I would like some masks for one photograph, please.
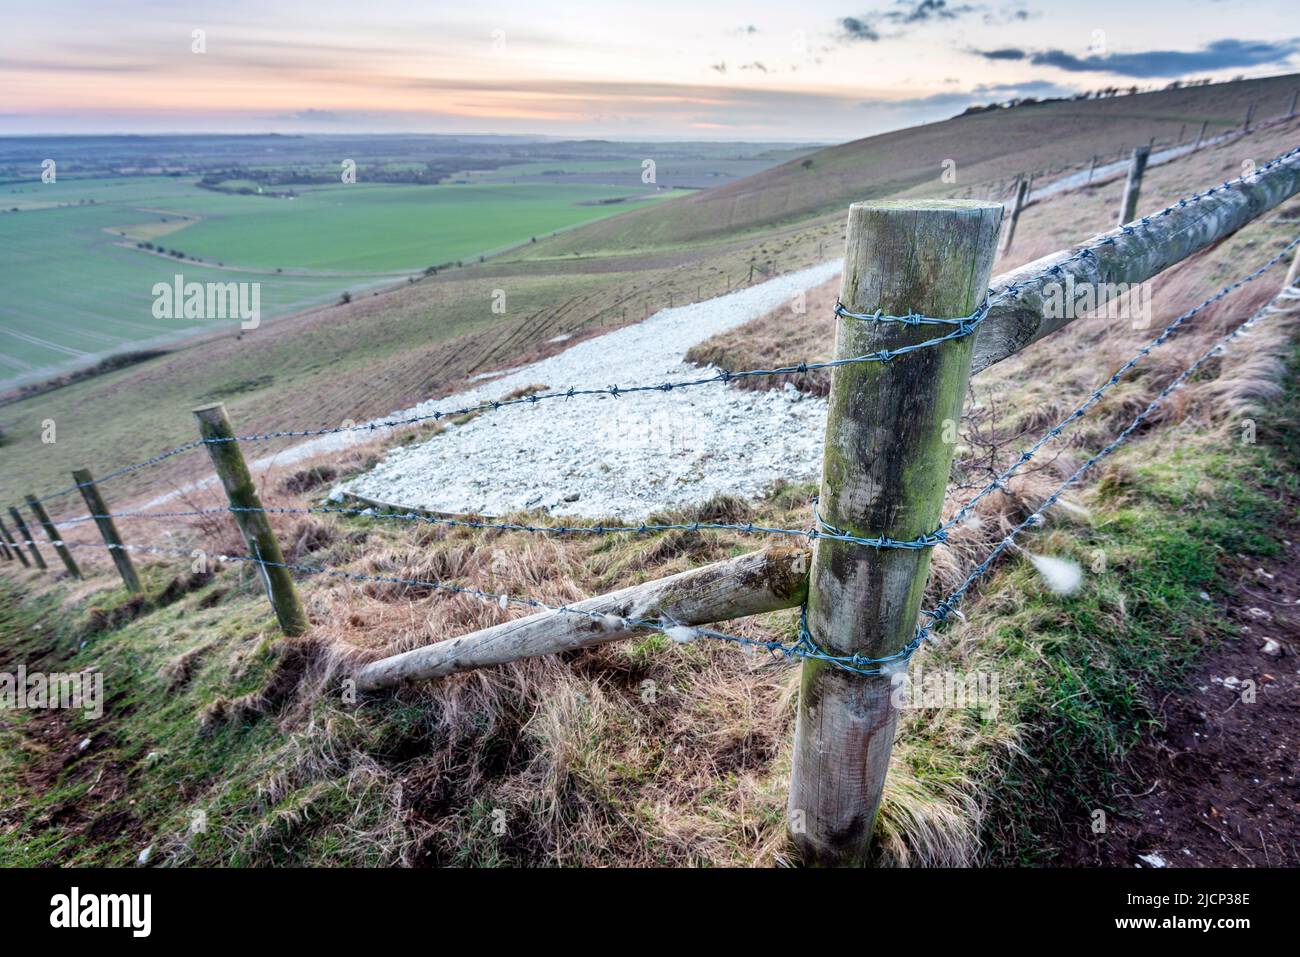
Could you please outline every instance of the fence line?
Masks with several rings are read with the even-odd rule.
[[[1074,471],[972,569],[964,581],[931,609],[919,608],[931,549],[1069,425],[1096,407],[1106,392],[1201,311],[1263,275],[1300,244],[1297,236],[1259,267],[1183,313],[935,530],[916,532],[940,515],[953,450],[930,433],[942,414],[960,413],[968,377],[1075,319],[1049,315],[1043,308],[1045,284],[1082,274],[1087,282],[1142,281],[1228,235],[1300,190],[1299,146],[1259,168],[1009,274],[997,289],[985,292],[1002,208],[988,203],[855,204],[851,210],[843,295],[858,311],[836,302],[841,335],[835,359],[629,387],[576,387],[356,426],[236,435],[221,405],[198,409],[202,438],[104,475],[103,483],[205,445],[231,502],[227,509],[114,513],[103,506],[90,475],[68,488],[28,502],[71,575],[78,572],[70,548],[194,556],[194,550],[109,540],[107,529],[115,518],[157,519],[228,514],[236,520],[250,555],[216,555],[216,560],[256,566],[287,635],[307,628],[290,572],[420,588],[532,609],[539,614],[370,663],[357,671],[357,682],[366,689],[611,640],[639,630],[661,630],[679,642],[708,638],[760,649],[803,665],[790,800],[792,812],[811,801],[816,825],[795,841],[810,859],[836,863],[861,859],[871,837],[897,715],[879,681],[905,664],[958,610],[968,592],[1025,530],[1039,526],[1067,489],[1128,440],[1164,400],[1255,324],[1284,311],[1278,303],[1300,299],[1300,290],[1289,285],[1180,372],[1106,445]],[[564,398],[662,392],[759,376],[799,374],[818,369],[834,370],[820,504],[814,499],[812,528],[798,529],[718,522],[548,526],[346,508],[263,508],[237,443],[379,430]],[[562,535],[718,531],[803,538],[814,545],[811,570],[804,549],[756,552],[574,604],[557,604],[433,580],[365,574],[283,560],[267,514],[346,514],[447,526]],[[797,638],[790,642],[738,637],[701,625],[784,608],[799,608]],[[53,524],[40,503],[81,489],[92,513]],[[46,568],[38,543],[16,508],[9,509],[20,535],[4,537],[15,552],[27,545],[38,568]],[[99,523],[105,543],[65,543],[55,527]],[[915,295],[930,309],[897,313],[869,307]],[[867,505],[844,491],[849,481],[876,489]],[[581,620],[583,627],[551,630],[552,619]],[[871,549],[876,557],[834,550],[844,544]],[[870,603],[855,601],[867,580],[874,581]],[[924,471],[924,488],[913,488],[902,478]],[[916,338],[933,325],[949,330],[931,338]],[[873,535],[856,534],[854,524],[877,530]]]
[[[1164,399],[1235,338],[1277,311],[1272,301],[1220,339],[1168,385],[1116,438],[1066,479],[1032,514],[1009,533],[971,573],[961,586],[925,613],[931,624],[917,629],[916,639],[901,652],[878,658],[855,655],[831,655],[816,645],[807,631],[805,606],[798,642],[758,641],[702,628],[692,628],[693,637],[708,637],[776,652],[790,660],[813,658],[861,675],[876,676],[909,659],[936,625],[947,620],[970,588],[991,569],[992,563],[1025,530],[1043,522],[1043,513],[1058,501],[1062,493],[1130,437]],[[820,538],[884,548],[878,541],[846,534],[723,523],[686,523],[630,526],[550,527],[510,523],[469,522],[405,513],[375,513],[372,509],[312,508],[248,508],[230,507],[160,513],[128,512],[98,514],[61,522],[61,526],[102,519],[203,517],[237,513],[282,514],[337,514],[484,529],[566,534],[575,533],[599,534],[718,530],[742,533],[790,535],[814,540]],[[981,490],[941,531],[947,531],[968,515],[976,503],[1002,486],[1007,479],[1068,424],[1097,402],[1110,386],[1199,311],[1279,264],[1300,242],[1298,236],[1260,267],[1182,315],[1092,393],[1087,401],[1046,433],[1010,467]],[[260,566],[365,581],[399,584],[473,596],[499,603],[570,614],[570,607],[429,580],[367,575],[298,564],[269,561],[252,556],[223,555],[215,556],[219,562],[243,562]],[[49,540],[49,544],[69,548],[102,548],[192,557],[194,550],[124,543],[110,545]],[[672,629],[677,623],[663,620],[625,619],[633,627]],[[25,534],[16,541],[33,549],[41,542]],[[905,543],[892,543],[892,547],[910,547]]]
[[[1058,502],[1061,494],[1095,465],[1122,445],[1147,418],[1169,395],[1182,385],[1211,358],[1220,353],[1235,339],[1265,318],[1288,310],[1280,310],[1276,304],[1279,299],[1300,299],[1300,289],[1291,286],[1216,342],[1176,377],[1105,447],[1089,459],[1065,480],[1035,511],[1012,530],[970,574],[964,582],[931,610],[924,612],[934,626],[946,621],[953,613],[972,585],[986,574],[994,561],[1006,548],[1014,544],[1015,537],[1027,528],[1040,524],[1045,510]],[[928,637],[931,626],[918,630],[918,638]],[[1299,239],[1289,245],[1294,246]]]
[[[90,514],[53,523],[60,528],[107,519],[157,519],[200,518],[238,514],[335,515],[466,529],[564,535],[653,534],[670,531],[704,532],[714,531],[840,541],[881,549],[926,547],[947,540],[949,532],[967,520],[981,500],[1004,487],[1004,483],[1035,457],[1038,452],[1072,422],[1084,416],[1114,386],[1181,327],[1209,307],[1281,265],[1300,244],[1299,235],[1255,270],[1228,284],[1169,323],[1159,336],[1147,343],[1090,394],[1088,399],[1043,435],[1012,464],[981,489],[949,519],[932,532],[909,541],[897,541],[884,536],[856,536],[824,523],[813,504],[814,528],[771,527],[750,523],[701,522],[575,525],[536,525],[520,522],[496,522],[477,518],[468,512],[436,517],[412,511],[378,511],[374,508],[316,507],[224,507],[156,512],[144,510]],[[881,317],[879,321],[893,321],[907,324],[956,323],[961,320],[942,320],[917,317],[917,322],[909,321],[910,317]],[[872,319],[876,316],[852,315],[858,319]]]
[[[579,387],[485,402],[456,409],[434,411],[398,419],[380,420],[356,425],[311,429],[291,429],[191,441],[146,460],[111,472],[96,481],[102,483],[158,463],[202,445],[224,442],[258,442],[289,438],[308,438],[357,432],[374,432],[528,405],[550,400],[584,397],[618,397],[641,393],[670,392],[679,389],[726,383],[745,378],[797,375],[862,363],[887,363],[899,356],[969,336],[985,325],[992,315],[1013,322],[1022,319],[1011,301],[1045,281],[1064,275],[1067,265],[1095,261],[1099,251],[1118,244],[1119,238],[1109,232],[1064,257],[1052,257],[1049,266],[1032,263],[1017,272],[1034,270],[990,292],[983,303],[968,315],[952,319],[937,319],[909,314],[898,316],[850,313],[838,302],[835,313],[840,317],[918,325],[921,320],[955,326],[951,333],[892,350],[886,349],[836,360],[801,362],[780,367],[733,371],[721,370],[711,376],[633,386]],[[1163,209],[1117,229],[1123,237],[1137,236],[1156,222],[1227,191],[1258,184],[1300,156],[1300,146],[1282,154],[1253,171],[1176,201]],[[37,499],[42,503],[77,491],[83,486],[76,484]],[[976,363],[976,372],[1029,343],[1023,341],[1002,355]],[[1039,330],[1030,342],[1055,329]],[[977,354],[984,341],[977,339]],[[1255,210],[1246,221],[1259,214]],[[1004,310],[994,308],[1007,303]]]

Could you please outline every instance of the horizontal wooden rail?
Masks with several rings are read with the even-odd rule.
[[[800,606],[806,597],[810,552],[803,548],[772,547],[572,604],[568,607],[583,614],[547,611],[376,661],[362,667],[356,675],[357,690],[372,691],[415,680],[430,679],[525,658],[599,645],[651,631],[646,627],[626,628],[626,619],[663,620],[674,625],[699,625]]]
[[[602,644],[652,630],[649,626],[628,627],[629,618],[690,627],[799,606],[808,594],[808,550],[774,547],[576,603],[569,608],[582,614],[548,611],[375,661],[357,670],[357,689],[368,691],[532,657]],[[1248,181],[1217,192],[1127,231],[1119,227],[1068,250],[1056,252],[992,280],[995,289],[1024,282],[1024,286],[994,305],[976,333],[971,372],[978,372],[1067,325],[1074,315],[1047,316],[1046,304],[1069,273],[1076,287],[1092,283],[1096,303],[1101,306],[1125,287],[1145,280],[1221,240],[1300,191],[1300,158],[1293,158]],[[1089,258],[1073,259],[1084,246],[1094,250]],[[1054,265],[1062,265],[1062,273],[1042,275]]]
[[[1099,306],[1113,298],[1111,287],[1142,282],[1236,232],[1258,216],[1300,192],[1300,156],[1260,174],[1255,183],[1242,183],[1154,219],[1128,233],[1116,228],[1066,250],[1058,251],[993,279],[994,290],[1035,277],[1058,263],[1072,276],[1076,287],[1093,284]],[[1045,304],[1065,277],[1051,275],[1034,280],[1011,296],[994,304],[976,333],[972,369],[973,374],[1007,358],[1036,341],[1064,327],[1076,317],[1067,309],[1062,317],[1047,317]],[[1064,264],[1083,247],[1092,247],[1105,238],[1113,238],[1115,243],[1095,248],[1093,257]]]

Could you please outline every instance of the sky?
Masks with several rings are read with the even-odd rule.
[[[952,0],[747,0],[643,0],[639,2],[336,0],[226,0],[214,4],[182,0],[62,0],[57,4],[8,3],[0,36],[0,134],[214,132],[362,132],[503,133],[631,139],[841,141],[952,116],[968,105],[1025,96],[1057,96],[1104,87],[1161,86],[1178,79],[1276,75],[1300,70],[1300,18],[1295,0],[1033,0],[981,3]]]

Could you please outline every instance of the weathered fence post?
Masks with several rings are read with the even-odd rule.
[[[975,336],[965,336],[880,363],[855,363],[836,367],[832,374],[819,505],[821,520],[855,535],[914,540],[938,527],[953,455],[952,427],[960,420]],[[897,719],[889,676],[860,676],[822,660],[807,658],[802,667],[788,818],[791,838],[808,864],[843,865],[865,862],[882,793]],[[970,315],[986,296],[1002,212],[1001,204],[952,200],[854,204],[850,207],[845,264],[840,299],[852,312],[955,318]],[[930,549],[872,549],[851,543],[818,538],[810,574],[807,623],[812,640],[829,654],[881,658],[899,652],[913,639],[930,562]],[[840,319],[834,356],[845,358],[937,338],[936,326]]]
[[[292,636],[304,633],[309,626],[306,614],[297,594],[290,572],[284,565],[283,555],[265,513],[224,405],[217,403],[192,410],[198,420],[200,434],[205,441],[214,467],[226,491],[235,521],[242,533],[251,555],[258,563],[268,595],[283,633]]]
[[[34,539],[20,513],[14,507],[10,507],[9,511],[15,523],[20,543],[25,542],[28,547],[37,568],[44,570],[48,568],[37,547]]]
[[[1139,147],[1134,149],[1124,190],[1119,217],[1119,225],[1127,224],[1135,218],[1144,173],[1150,153],[1149,148]]]
[[[63,543],[61,535],[41,503],[35,496],[29,494],[25,496],[29,507],[42,527],[50,543],[62,561],[69,573],[75,578],[82,578],[81,573],[67,546]]]
[[[1251,126],[1256,108],[1256,103],[1252,102],[1249,106],[1246,115],[1243,126],[1243,132],[1247,133],[1251,132]]]
[[[1208,127],[1208,120],[1202,122],[1195,144],[1194,149],[1199,149],[1203,144]]]
[[[0,533],[13,553],[22,564],[26,567],[30,567],[30,563],[17,541],[9,532],[1,519],[0,521]]]
[[[89,471],[84,469],[74,471],[72,475],[111,555],[117,569],[127,589],[132,592],[142,592],[142,586],[128,552],[124,547],[109,511]]]
[[[1087,182],[1090,183],[1093,178],[1097,164],[1098,158],[1095,153],[1092,157],[1088,173]]]
[[[1021,212],[1025,204],[1029,185],[1027,180],[1022,176],[1017,179],[1016,191],[999,252],[1005,253],[1011,246]]]
[[[1300,89],[1297,89],[1293,94],[1286,118],[1290,118],[1295,116],[1297,111],[1297,104],[1300,99]]]

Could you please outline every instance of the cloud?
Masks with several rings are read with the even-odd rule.
[[[1071,95],[1077,91],[1060,85],[1048,80],[1033,80],[1019,83],[1012,82],[993,84],[980,84],[971,91],[975,94],[1000,93],[1012,92],[1022,94],[1031,93],[1038,93],[1056,96],[1066,96]]]
[[[919,23],[935,20],[952,20],[976,11],[983,8],[965,4],[949,7],[947,0],[918,0],[914,5],[905,0],[897,1],[910,8],[900,11],[888,11],[881,14],[882,18],[894,22],[908,24]]]
[[[983,57],[990,60],[1023,60],[1029,55],[1026,51],[1015,48],[1002,48],[997,50],[985,51],[977,51]]]
[[[977,97],[970,93],[960,92],[941,92],[921,97],[887,101],[873,100],[864,101],[859,105],[873,109],[884,108],[898,110],[912,110],[920,108],[943,108],[948,109],[963,108],[977,101]]]
[[[852,42],[863,41],[876,42],[883,39],[877,24],[886,23],[896,28],[888,37],[901,36],[911,28],[925,23],[937,21],[951,21],[975,13],[987,13],[988,9],[985,5],[959,4],[950,4],[949,0],[896,0],[896,8],[870,11],[859,16],[841,18],[836,22],[841,31],[836,38],[841,42]]]
[[[866,101],[859,104],[865,107],[879,108],[883,106],[900,109],[935,108],[944,107],[958,109],[971,105],[981,105],[992,99],[1006,99],[998,94],[1070,96],[1076,91],[1045,80],[1033,80],[1020,83],[981,84],[967,91],[947,91],[906,99],[886,101]]]
[[[849,41],[866,41],[875,42],[879,40],[880,36],[870,24],[856,17],[844,17],[839,20],[839,25],[842,31],[840,38]]]
[[[986,25],[1002,25],[1019,22],[1025,22],[1040,17],[1040,13],[1032,11],[1026,7],[1018,5],[1009,5],[997,10],[991,10],[985,13],[983,20]]]
[[[1262,66],[1283,63],[1300,50],[1300,37],[1275,42],[1226,39],[1213,42],[1198,50],[1188,51],[1155,50],[1146,52],[1091,54],[1081,57],[1057,48],[1033,52],[1012,48],[977,52],[987,60],[1029,60],[1033,65],[1050,66],[1070,72],[1100,72],[1141,78],[1172,77],[1224,69]]]

